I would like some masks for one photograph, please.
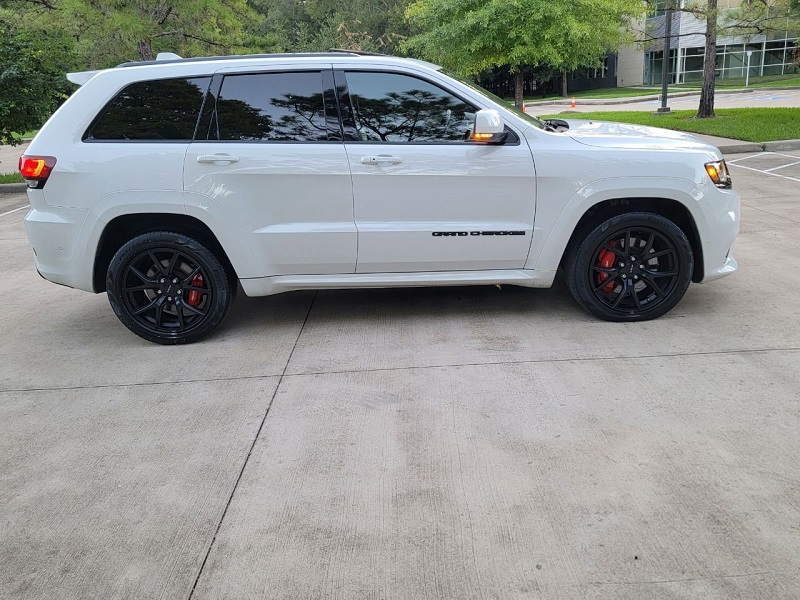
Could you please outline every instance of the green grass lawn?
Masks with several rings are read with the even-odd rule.
[[[608,112],[572,113],[568,115],[549,115],[553,117],[598,120],[630,123],[710,135],[753,142],[762,142],[789,139],[800,139],[800,108],[738,108],[716,110],[717,117],[712,119],[695,119],[696,110],[677,111],[664,115],[654,115],[650,112],[638,111]]]
[[[22,177],[19,173],[12,173],[8,174],[0,174],[0,184],[9,183],[23,183],[24,181]]]

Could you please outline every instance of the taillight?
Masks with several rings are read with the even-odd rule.
[[[22,155],[19,160],[19,172],[26,181],[29,187],[34,188],[42,188],[50,175],[56,163],[56,158],[51,156],[36,156]]]

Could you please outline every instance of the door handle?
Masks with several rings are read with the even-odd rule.
[[[239,162],[239,157],[227,154],[215,154],[213,155],[199,155],[196,159],[198,163],[211,163],[215,164],[220,163],[229,163]]]
[[[379,155],[377,156],[367,156],[361,157],[361,163],[365,165],[395,164],[399,164],[402,163],[402,158],[394,156],[388,155]]]

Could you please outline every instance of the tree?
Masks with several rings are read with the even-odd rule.
[[[717,33],[718,19],[717,0],[708,0],[706,11],[706,20],[705,43],[703,70],[703,82],[698,110],[696,118],[715,118],[714,106],[716,74]],[[667,63],[668,58],[664,57]]]
[[[724,31],[729,35],[736,35],[746,38],[756,35],[800,30],[800,0],[744,0],[739,7],[722,12],[718,10],[718,0],[707,0],[707,4],[702,10],[706,18],[706,42],[704,63],[703,84],[697,118],[710,118],[715,116],[714,109],[716,46],[718,31]]]
[[[242,52],[259,49],[266,41],[250,35],[250,29],[259,21],[259,17],[249,6],[246,0],[0,0],[0,6],[16,8],[23,17],[21,27],[26,27],[25,23],[34,23],[50,32],[58,32],[72,39],[82,68],[105,68],[124,61],[137,60],[152,60],[159,51],[169,51],[190,56],[214,54],[227,54],[234,50]]]
[[[550,65],[562,71],[574,70],[577,66],[594,64],[609,50],[617,47],[627,39],[630,21],[644,13],[645,5],[637,0],[415,0],[406,11],[407,19],[421,31],[402,46],[407,50],[439,63],[464,75],[473,75],[490,68],[507,65],[515,76],[515,104],[521,109],[523,102],[523,67]]]
[[[404,14],[408,0],[252,0],[252,7],[265,18],[257,31],[276,37],[278,46],[283,50],[300,51],[324,51],[333,48],[390,53],[398,51],[397,42],[406,37],[407,29]]]
[[[674,10],[688,13],[705,22],[702,34],[705,38],[705,49],[701,95],[696,118],[713,118],[716,77],[717,39],[722,31],[726,35],[747,38],[756,35],[800,30],[800,0],[743,0],[737,8],[721,9],[718,4],[718,0],[698,0],[686,3],[683,7],[678,7],[678,0],[672,0]],[[648,0],[651,10],[655,8],[656,0]],[[638,41],[654,41],[648,35]],[[696,30],[684,35],[696,35]]]
[[[21,141],[18,134],[39,128],[63,99],[67,97],[70,85],[63,77],[69,63],[69,42],[55,35],[44,36],[18,30],[7,21],[0,21],[0,32],[3,42],[0,46],[0,144],[16,145]]]
[[[725,27],[736,35],[749,36],[759,34],[781,33],[785,31],[796,31],[800,25],[800,0],[743,0],[738,7],[728,12]]]

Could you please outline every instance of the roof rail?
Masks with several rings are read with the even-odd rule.
[[[294,57],[304,57],[315,58],[313,57],[328,58],[335,57],[345,53],[353,55],[371,55],[371,53],[351,51],[349,50],[336,50],[338,51],[322,52],[280,53],[264,54],[234,55],[186,58],[158,58],[156,60],[144,61],[131,61],[119,64],[117,68],[162,64],[202,62],[211,61],[221,61],[243,59],[264,59]],[[160,53],[159,57],[163,54],[170,54],[168,53]]]
[[[385,53],[381,53],[362,51],[351,50],[345,49],[335,48],[331,48],[328,52],[337,53],[346,53],[361,56],[389,56]]]

